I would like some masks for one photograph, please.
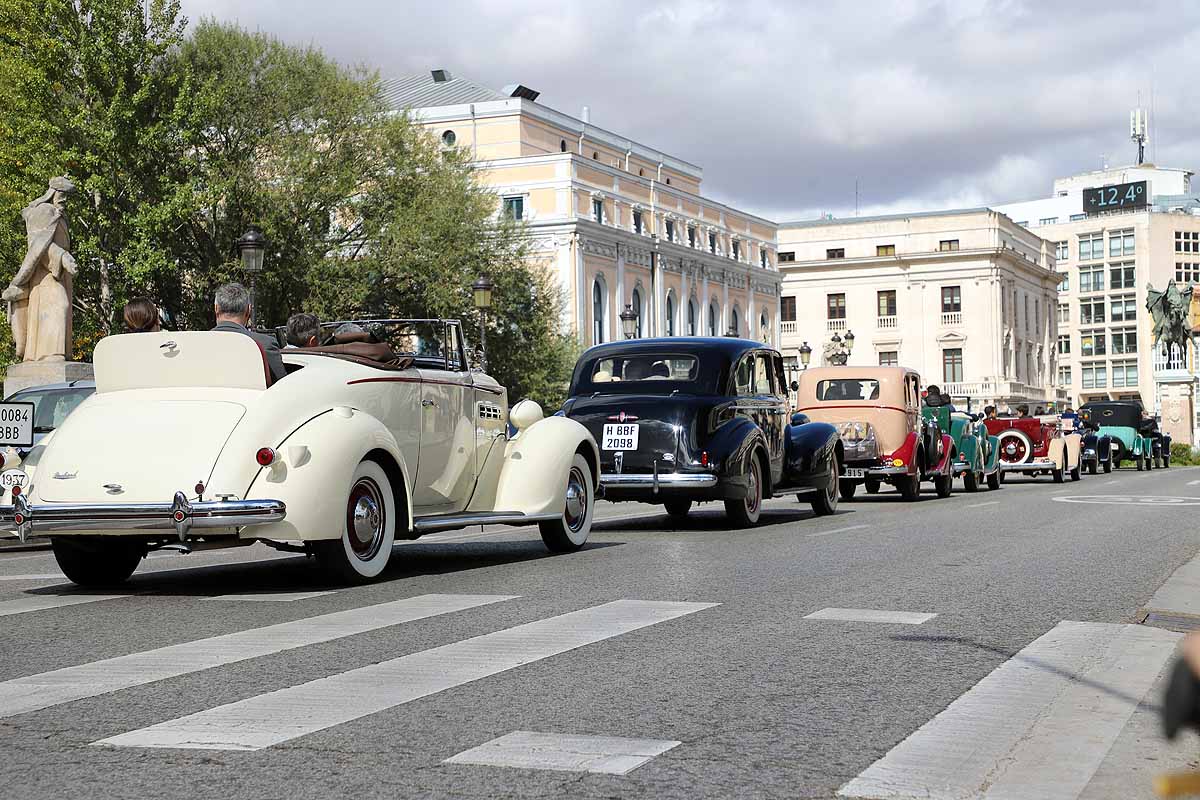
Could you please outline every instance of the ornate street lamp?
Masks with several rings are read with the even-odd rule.
[[[266,240],[258,226],[250,225],[243,236],[237,240],[237,246],[243,270],[249,275],[251,302],[251,307],[254,311],[255,303],[255,291],[256,275],[263,269]]]
[[[831,338],[831,342],[834,346],[833,351],[829,356],[829,361],[835,365],[842,366],[846,364],[848,359],[849,349],[843,345],[843,340],[841,336],[835,332]]]
[[[492,305],[494,284],[486,274],[480,276],[472,285],[475,306],[479,312],[480,352],[481,369],[486,372],[488,367],[486,349],[485,318],[488,311]]]
[[[806,370],[810,363],[812,351],[812,349],[805,340],[799,350],[799,357],[804,370]]]
[[[624,311],[619,314],[623,333],[626,339],[631,339],[636,338],[637,334],[638,320],[638,314],[632,310],[632,304],[627,304]]]
[[[846,346],[847,353],[851,352],[853,349],[855,338],[854,334],[849,329],[844,338],[845,348]]]

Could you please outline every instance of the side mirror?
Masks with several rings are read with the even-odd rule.
[[[810,418],[805,414],[801,412],[794,412],[791,417],[791,424],[794,426],[804,425],[810,422]]]
[[[799,387],[799,381],[793,380],[790,385],[791,390],[794,392],[798,391]]]

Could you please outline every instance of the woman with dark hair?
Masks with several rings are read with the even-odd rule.
[[[123,317],[127,332],[131,333],[146,332],[157,332],[161,330],[158,307],[149,299],[141,296],[130,301],[124,306]]]

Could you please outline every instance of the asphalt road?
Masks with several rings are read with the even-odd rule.
[[[844,503],[836,516],[818,519],[791,497],[771,500],[758,529],[728,530],[718,505],[704,505],[678,524],[651,506],[603,504],[588,548],[572,555],[548,556],[533,528],[449,533],[398,546],[385,581],[357,588],[331,587],[305,558],[254,549],[187,555],[159,554],[144,562],[125,592],[85,597],[64,584],[48,552],[0,553],[0,788],[6,798],[111,797],[250,798],[364,797],[834,797],[842,786],[849,796],[952,796],[944,784],[925,786],[924,762],[887,773],[887,791],[870,782],[873,764],[893,765],[920,752],[930,735],[965,741],[962,713],[982,707],[984,719],[1024,719],[1074,762],[1095,749],[1097,762],[1065,792],[1030,791],[1012,796],[1128,797],[1131,770],[1116,757],[1160,764],[1151,711],[1156,698],[1137,672],[1157,684],[1174,639],[1139,622],[1151,594],[1200,550],[1195,513],[1200,502],[1200,470],[1124,471],[1063,485],[1012,477],[1001,490],[905,504],[890,490]],[[609,772],[484,765],[497,757],[543,768],[556,759]],[[1063,686],[1038,696],[1038,682],[1062,678]],[[1142,660],[1103,672],[1118,655]],[[1173,761],[1191,763],[1195,739]],[[1005,694],[1016,669],[1023,692]],[[986,743],[968,748],[981,759],[989,753]],[[1071,700],[1081,690],[1105,702]],[[1183,498],[1147,504],[1145,496]]]

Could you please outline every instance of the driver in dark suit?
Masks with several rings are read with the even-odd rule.
[[[924,400],[925,405],[930,408],[947,407],[952,414],[956,411],[949,396],[942,394],[939,387],[935,385],[929,385]]]
[[[264,353],[267,365],[273,382],[285,377],[287,373],[282,360],[278,343],[275,337],[254,332],[248,329],[253,312],[249,291],[239,283],[229,283],[218,288],[214,298],[214,310],[217,324],[212,330],[238,333],[251,337],[259,344]]]

